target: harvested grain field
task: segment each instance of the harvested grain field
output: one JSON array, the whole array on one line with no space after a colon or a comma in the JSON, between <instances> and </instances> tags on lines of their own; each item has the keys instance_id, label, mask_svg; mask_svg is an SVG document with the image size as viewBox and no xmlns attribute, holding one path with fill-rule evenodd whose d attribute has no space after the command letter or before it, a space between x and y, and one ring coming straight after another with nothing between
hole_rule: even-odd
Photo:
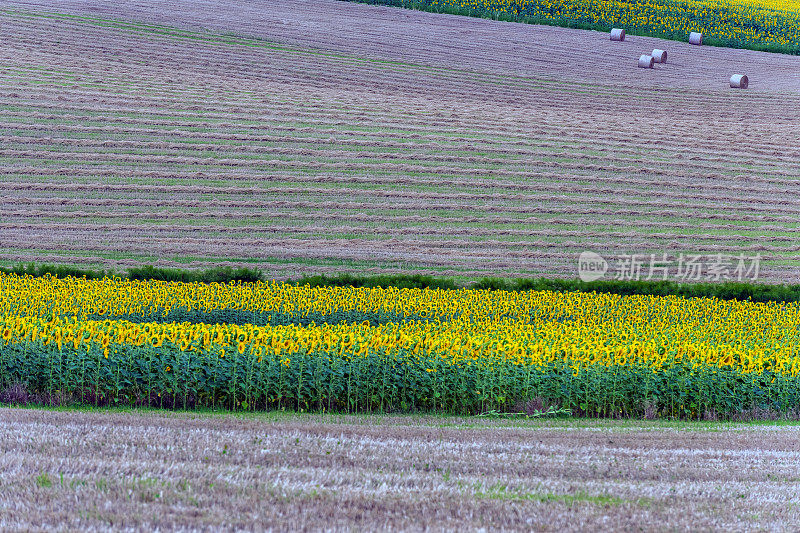
<instances>
[{"instance_id":1,"label":"harvested grain field","mask_svg":"<svg viewBox=\"0 0 800 533\"><path fill-rule=\"evenodd\" d=\"M588 249L609 257L622 254L761 254L761 279L800 282L800 197L800 58L749 51L709 48L637 36L614 44L602 33L488 21L326 0L253 2L147 0L140 2L17 0L0 3L3 43L0 60L0 264L33 261L119 268L139 264L198 267L222 264L256 266L275 278L334 271L415 272L463 277L553 275L575 277L578 253ZM652 70L637 69L636 58L654 48L669 50L669 62ZM740 71L751 78L748 91L729 89L727 78Z\"/></svg>"},{"instance_id":2,"label":"harvested grain field","mask_svg":"<svg viewBox=\"0 0 800 533\"><path fill-rule=\"evenodd\" d=\"M330 530L526 530L561 531L584 530L795 530L800 522L800 428L795 425L685 425L662 422L565 421L519 422L445 418L320 416L279 414L252 416L200 415L152 412L125 413L73 412L3 409L0 413L0 528L18 530L61 529L88 531L112 528L130 530L283 529Z\"/></svg>"}]
</instances>

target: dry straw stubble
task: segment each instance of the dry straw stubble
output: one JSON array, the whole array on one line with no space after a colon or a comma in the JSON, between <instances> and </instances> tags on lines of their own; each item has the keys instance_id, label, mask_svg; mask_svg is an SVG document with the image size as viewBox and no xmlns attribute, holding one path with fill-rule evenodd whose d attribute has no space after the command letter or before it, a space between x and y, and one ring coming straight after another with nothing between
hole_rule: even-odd
<instances>
[{"instance_id":1,"label":"dry straw stubble","mask_svg":"<svg viewBox=\"0 0 800 533\"><path fill-rule=\"evenodd\" d=\"M661 424L538 422L455 419L301 416L238 417L150 413L53 412L5 408L0 414L0 479L1 528L9 530L51 529L56 523L66 530L101 531L123 527L133 530L299 529L306 530L474 530L482 528L529 531L709 529L782 531L800 520L796 506L798 469L797 428L789 426L674 427Z\"/></svg>"}]
</instances>

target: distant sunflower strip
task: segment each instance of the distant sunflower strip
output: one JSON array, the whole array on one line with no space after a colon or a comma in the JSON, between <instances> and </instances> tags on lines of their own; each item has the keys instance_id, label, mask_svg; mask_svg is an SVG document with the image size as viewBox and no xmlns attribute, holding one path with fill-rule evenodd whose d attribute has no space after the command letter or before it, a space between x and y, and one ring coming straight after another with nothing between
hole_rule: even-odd
<instances>
[{"instance_id":1,"label":"distant sunflower strip","mask_svg":"<svg viewBox=\"0 0 800 533\"><path fill-rule=\"evenodd\" d=\"M514 20L562 26L601 29L613 27L625 28L627 32L681 40L686 40L690 32L703 32L703 43L740 48L751 48L790 53L800 53L800 2L793 0L609 0L356 0L368 3L395 5L438 12L449 12L507 20Z\"/></svg>"}]
</instances>

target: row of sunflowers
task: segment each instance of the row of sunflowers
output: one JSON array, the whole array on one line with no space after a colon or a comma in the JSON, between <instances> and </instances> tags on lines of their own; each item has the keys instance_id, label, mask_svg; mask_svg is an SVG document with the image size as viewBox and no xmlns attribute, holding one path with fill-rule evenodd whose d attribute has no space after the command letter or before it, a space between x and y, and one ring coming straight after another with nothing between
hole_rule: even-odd
<instances>
[{"instance_id":1,"label":"row of sunflowers","mask_svg":"<svg viewBox=\"0 0 800 533\"><path fill-rule=\"evenodd\" d=\"M208 406L254 409L289 407L300 409L355 411L399 411L434 410L458 413L524 409L526 402L543 401L579 415L642 415L647 409L668 416L697 417L708 413L731 414L756 407L785 412L800 406L800 354L798 350L800 305L730 301L714 299L576 293L376 288L312 288L272 282L219 284L16 276L0 274L0 385L21 383L43 395L74 395L97 403L152 404L179 407Z\"/></svg>"}]
</instances>

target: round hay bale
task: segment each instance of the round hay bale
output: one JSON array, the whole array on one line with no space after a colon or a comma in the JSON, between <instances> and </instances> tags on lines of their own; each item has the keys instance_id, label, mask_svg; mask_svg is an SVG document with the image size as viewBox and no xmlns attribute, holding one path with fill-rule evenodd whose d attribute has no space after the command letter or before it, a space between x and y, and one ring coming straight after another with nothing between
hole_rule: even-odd
<instances>
[{"instance_id":1,"label":"round hay bale","mask_svg":"<svg viewBox=\"0 0 800 533\"><path fill-rule=\"evenodd\" d=\"M625 39L625 30L623 29L613 28L611 31L610 36L610 40L613 41L624 41Z\"/></svg>"},{"instance_id":2,"label":"round hay bale","mask_svg":"<svg viewBox=\"0 0 800 533\"><path fill-rule=\"evenodd\" d=\"M666 63L667 61L667 52L663 50L659 49L654 49L651 55L654 59L655 64L656 63Z\"/></svg>"},{"instance_id":3,"label":"round hay bale","mask_svg":"<svg viewBox=\"0 0 800 533\"><path fill-rule=\"evenodd\" d=\"M638 64L639 68L653 68L654 60L653 56L647 55L641 55L639 59Z\"/></svg>"},{"instance_id":4,"label":"round hay bale","mask_svg":"<svg viewBox=\"0 0 800 533\"><path fill-rule=\"evenodd\" d=\"M730 88L736 88L747 89L748 87L749 81L747 76L742 74L736 74L731 76L730 81Z\"/></svg>"},{"instance_id":5,"label":"round hay bale","mask_svg":"<svg viewBox=\"0 0 800 533\"><path fill-rule=\"evenodd\" d=\"M689 36L689 44L696 45L701 45L703 36L702 33L696 32L691 32Z\"/></svg>"}]
</instances>

